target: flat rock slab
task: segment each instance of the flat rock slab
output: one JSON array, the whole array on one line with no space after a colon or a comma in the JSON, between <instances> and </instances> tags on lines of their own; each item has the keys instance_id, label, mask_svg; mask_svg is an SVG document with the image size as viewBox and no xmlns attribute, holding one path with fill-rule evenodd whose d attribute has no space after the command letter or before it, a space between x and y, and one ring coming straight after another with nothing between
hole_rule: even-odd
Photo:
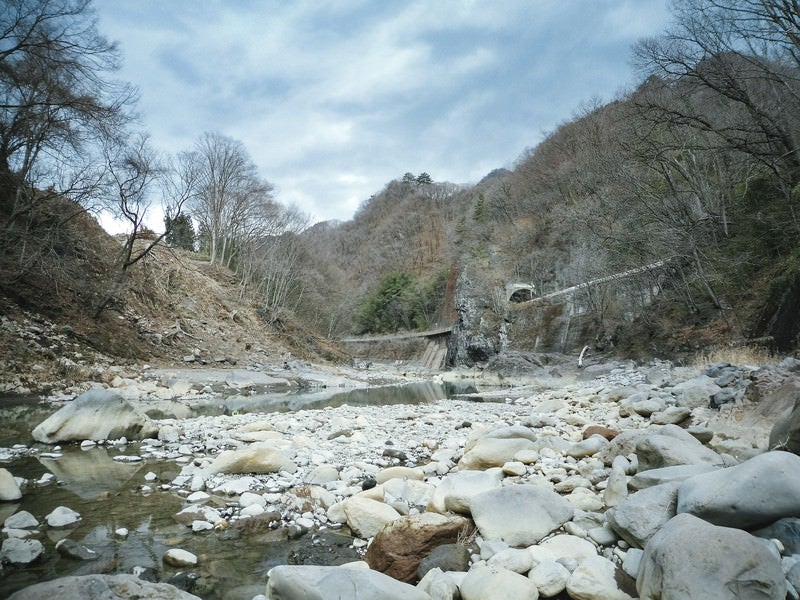
<instances>
[{"instance_id":1,"label":"flat rock slab","mask_svg":"<svg viewBox=\"0 0 800 600\"><path fill-rule=\"evenodd\" d=\"M545 536L572 518L575 509L569 502L547 487L527 484L505 486L479 494L471 499L472 517L484 539L503 541L511 546L523 547L535 544Z\"/></svg>"},{"instance_id":2,"label":"flat rock slab","mask_svg":"<svg viewBox=\"0 0 800 600\"><path fill-rule=\"evenodd\" d=\"M343 567L317 566L299 566L282 565L273 568L269 573L267 592L269 598L284 600L323 600L337 598L346 598L350 600L431 600L429 595L413 586L396 580L382 573L370 569Z\"/></svg>"}]
</instances>

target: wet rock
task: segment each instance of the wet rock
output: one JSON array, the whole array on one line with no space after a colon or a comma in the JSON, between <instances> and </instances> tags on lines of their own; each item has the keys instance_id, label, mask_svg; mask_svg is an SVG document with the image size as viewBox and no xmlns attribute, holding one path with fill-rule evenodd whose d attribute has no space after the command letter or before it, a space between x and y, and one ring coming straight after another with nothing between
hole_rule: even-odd
<instances>
[{"instance_id":1,"label":"wet rock","mask_svg":"<svg viewBox=\"0 0 800 600\"><path fill-rule=\"evenodd\" d=\"M56 543L55 547L61 556L77 560L95 560L100 556L97 552L72 540L65 538Z\"/></svg>"},{"instance_id":2,"label":"wet rock","mask_svg":"<svg viewBox=\"0 0 800 600\"><path fill-rule=\"evenodd\" d=\"M24 510L15 513L4 520L4 527L11 529L31 529L39 526L38 520L29 512Z\"/></svg>"},{"instance_id":3,"label":"wet rock","mask_svg":"<svg viewBox=\"0 0 800 600\"><path fill-rule=\"evenodd\" d=\"M786 585L779 557L753 536L738 529L715 526L689 514L679 514L668 522L646 545L639 570L636 587L641 598L680 598L688 600L727 600L731 598L748 598L783 599L786 595Z\"/></svg>"},{"instance_id":4,"label":"wet rock","mask_svg":"<svg viewBox=\"0 0 800 600\"><path fill-rule=\"evenodd\" d=\"M472 498L470 506L472 516L483 538L490 540L501 540L512 546L528 546L534 544L572 518L574 510L569 502L548 488L541 486L526 484L506 486L482 493ZM512 520L508 515L515 515Z\"/></svg>"},{"instance_id":5,"label":"wet rock","mask_svg":"<svg viewBox=\"0 0 800 600\"><path fill-rule=\"evenodd\" d=\"M468 519L457 516L449 517L435 513L420 513L422 514L401 517L390 522L377 533L367 551L365 558L371 568L384 573L398 580L409 583L416 580L418 567L422 557L427 556L436 546L456 542L460 534L469 532L470 526Z\"/></svg>"},{"instance_id":6,"label":"wet rock","mask_svg":"<svg viewBox=\"0 0 800 600\"><path fill-rule=\"evenodd\" d=\"M6 468L0 468L0 501L14 501L19 499L22 497L22 493L17 482L11 473Z\"/></svg>"},{"instance_id":7,"label":"wet rock","mask_svg":"<svg viewBox=\"0 0 800 600\"><path fill-rule=\"evenodd\" d=\"M800 456L782 451L765 452L736 466L698 475L686 480L678 490L677 513L690 513L716 525L744 528L762 527L782 518L800 514Z\"/></svg>"},{"instance_id":8,"label":"wet rock","mask_svg":"<svg viewBox=\"0 0 800 600\"><path fill-rule=\"evenodd\" d=\"M133 440L157 437L159 429L152 420L124 399L119 393L108 390L93 389L82 394L34 428L32 435L36 441L50 444L69 441L98 440L117 439L123 437Z\"/></svg>"},{"instance_id":9,"label":"wet rock","mask_svg":"<svg viewBox=\"0 0 800 600\"><path fill-rule=\"evenodd\" d=\"M279 598L283 600L302 600L314 598L346 598L353 600L430 600L428 594L406 583L400 582L384 574L374 570L341 566L298 566L282 565L273 568L269 573L267 592L268 598Z\"/></svg>"},{"instance_id":10,"label":"wet rock","mask_svg":"<svg viewBox=\"0 0 800 600\"><path fill-rule=\"evenodd\" d=\"M44 550L42 544L38 540L32 539L22 539L11 537L3 541L0 551L0 562L5 562L18 565L26 565L35 561L43 554Z\"/></svg>"},{"instance_id":11,"label":"wet rock","mask_svg":"<svg viewBox=\"0 0 800 600\"><path fill-rule=\"evenodd\" d=\"M67 527L75 524L81 520L81 515L73 510L63 506L59 506L46 516L45 519L49 526L55 528Z\"/></svg>"},{"instance_id":12,"label":"wet rock","mask_svg":"<svg viewBox=\"0 0 800 600\"><path fill-rule=\"evenodd\" d=\"M176 548L171 548L165 552L162 558L163 562L168 565L179 568L191 568L197 566L198 562L197 556L192 553L182 549Z\"/></svg>"},{"instance_id":13,"label":"wet rock","mask_svg":"<svg viewBox=\"0 0 800 600\"><path fill-rule=\"evenodd\" d=\"M59 598L59 600L127 600L133 598L140 600L202 600L195 596L166 583L153 583L128 574L118 575L89 575L65 577L33 585L21 590L10 596L9 600L40 600L44 598Z\"/></svg>"}]
</instances>

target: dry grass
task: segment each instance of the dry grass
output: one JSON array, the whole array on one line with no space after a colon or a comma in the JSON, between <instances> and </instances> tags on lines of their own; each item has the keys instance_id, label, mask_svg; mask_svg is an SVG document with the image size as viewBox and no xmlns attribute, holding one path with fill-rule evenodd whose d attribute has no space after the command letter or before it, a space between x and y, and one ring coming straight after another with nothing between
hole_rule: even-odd
<instances>
[{"instance_id":1,"label":"dry grass","mask_svg":"<svg viewBox=\"0 0 800 600\"><path fill-rule=\"evenodd\" d=\"M702 370L715 363L727 362L736 365L745 365L760 366L773 365L779 363L782 358L773 354L769 349L759 346L728 346L704 351L697 354L692 361L692 367L697 369Z\"/></svg>"}]
</instances>

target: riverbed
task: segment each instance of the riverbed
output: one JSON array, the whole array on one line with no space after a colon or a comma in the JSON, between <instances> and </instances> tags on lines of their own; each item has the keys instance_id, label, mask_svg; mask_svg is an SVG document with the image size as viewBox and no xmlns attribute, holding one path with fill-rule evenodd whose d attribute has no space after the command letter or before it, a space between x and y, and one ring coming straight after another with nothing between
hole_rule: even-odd
<instances>
[{"instance_id":1,"label":"riverbed","mask_svg":"<svg viewBox=\"0 0 800 600\"><path fill-rule=\"evenodd\" d=\"M0 503L0 522L19 510L29 511L41 522L56 507L65 506L80 513L82 518L75 527L60 530L44 527L38 535L45 547L43 558L27 566L4 565L0 574L0 599L33 583L65 576L95 573L141 573L152 580L170 581L209 600L227 598L250 598L264 593L267 571L277 564L340 564L360 557L347 528L335 524L309 533L288 528L282 518L257 526L220 528L198 534L174 518L186 504L187 491L172 485L187 461L149 457L131 463L119 459L146 454L139 443L110 442L88 448L69 443L53 447L34 443L29 432L59 406L35 397L0 398L0 465L27 481L21 502ZM170 422L212 418L243 418L321 410L342 407L370 407L429 404L476 391L472 386L426 382L351 390L325 389L286 392L202 396L187 402L152 402L149 416ZM186 572L164 565L161 557L170 548L178 547L199 556L199 567ZM83 561L59 555L54 545L65 536L98 553L95 560ZM211 502L224 512L227 505L236 505L236 499L220 493Z\"/></svg>"}]
</instances>

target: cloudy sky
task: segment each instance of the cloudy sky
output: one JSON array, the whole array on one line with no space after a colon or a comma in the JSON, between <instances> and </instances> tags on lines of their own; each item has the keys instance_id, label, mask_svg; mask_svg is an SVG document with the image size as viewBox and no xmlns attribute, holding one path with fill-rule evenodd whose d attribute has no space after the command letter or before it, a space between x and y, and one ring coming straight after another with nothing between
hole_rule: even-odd
<instances>
[{"instance_id":1,"label":"cloudy sky","mask_svg":"<svg viewBox=\"0 0 800 600\"><path fill-rule=\"evenodd\" d=\"M297 205L316 220L349 219L360 204L405 172L428 172L437 181L472 184L497 167L511 167L521 153L595 97L607 102L639 80L630 63L630 47L637 39L660 32L670 18L665 0L426 0L415 1L359 0L95 0L100 32L118 42L125 61L120 76L140 89L139 112L155 146L166 153L189 149L204 131L215 131L243 142L263 177L276 187L279 202Z\"/></svg>"}]
</instances>

